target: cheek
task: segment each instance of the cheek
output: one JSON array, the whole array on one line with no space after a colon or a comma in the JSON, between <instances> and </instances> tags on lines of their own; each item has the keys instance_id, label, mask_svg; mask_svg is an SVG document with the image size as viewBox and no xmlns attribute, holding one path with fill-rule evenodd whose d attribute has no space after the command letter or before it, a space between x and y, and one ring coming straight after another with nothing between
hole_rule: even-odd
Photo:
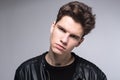
<instances>
[{"instance_id":1,"label":"cheek","mask_svg":"<svg viewBox=\"0 0 120 80\"><path fill-rule=\"evenodd\" d=\"M56 41L59 37L58 33L55 29L51 34L51 40L52 42Z\"/></svg>"},{"instance_id":2,"label":"cheek","mask_svg":"<svg viewBox=\"0 0 120 80\"><path fill-rule=\"evenodd\" d=\"M69 42L68 49L72 50L76 47L77 43L78 42L71 42L73 41Z\"/></svg>"},{"instance_id":3,"label":"cheek","mask_svg":"<svg viewBox=\"0 0 120 80\"><path fill-rule=\"evenodd\" d=\"M72 48L78 47L80 45L80 41L76 40L72 40L69 42L69 46Z\"/></svg>"}]
</instances>

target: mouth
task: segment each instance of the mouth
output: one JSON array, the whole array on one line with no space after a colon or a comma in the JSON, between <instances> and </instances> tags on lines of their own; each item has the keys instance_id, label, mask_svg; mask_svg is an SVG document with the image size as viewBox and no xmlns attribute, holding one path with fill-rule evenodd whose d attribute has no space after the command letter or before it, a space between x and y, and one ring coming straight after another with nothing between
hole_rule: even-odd
<instances>
[{"instance_id":1,"label":"mouth","mask_svg":"<svg viewBox=\"0 0 120 80\"><path fill-rule=\"evenodd\" d=\"M56 48L62 51L64 51L66 48L63 46L59 44L56 44Z\"/></svg>"}]
</instances>

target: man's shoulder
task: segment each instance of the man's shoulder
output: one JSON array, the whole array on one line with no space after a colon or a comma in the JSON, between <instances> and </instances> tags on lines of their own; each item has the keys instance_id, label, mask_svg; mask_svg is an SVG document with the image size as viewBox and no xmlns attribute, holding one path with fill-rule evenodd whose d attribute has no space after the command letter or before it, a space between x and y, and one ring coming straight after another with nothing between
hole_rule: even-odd
<instances>
[{"instance_id":1,"label":"man's shoulder","mask_svg":"<svg viewBox=\"0 0 120 80\"><path fill-rule=\"evenodd\" d=\"M91 71L95 73L100 73L104 74L102 70L95 64L90 61L83 58L75 54L74 54L76 58L76 62L78 70L80 68L81 68L85 70L86 71Z\"/></svg>"},{"instance_id":2,"label":"man's shoulder","mask_svg":"<svg viewBox=\"0 0 120 80\"><path fill-rule=\"evenodd\" d=\"M102 70L97 66L95 66L97 65L93 63L75 54L72 54L75 56L76 62L75 60L76 64L76 73L79 74L83 74L85 76L88 78L90 76L95 78L95 80L99 79L102 80L107 80L106 76ZM85 74L82 73L87 73Z\"/></svg>"},{"instance_id":3,"label":"man's shoulder","mask_svg":"<svg viewBox=\"0 0 120 80\"><path fill-rule=\"evenodd\" d=\"M82 66L87 68L87 67L91 68L89 67L93 68L91 67L98 68L95 64L90 61L79 56L74 53L72 54L75 56L76 62L79 66Z\"/></svg>"},{"instance_id":4,"label":"man's shoulder","mask_svg":"<svg viewBox=\"0 0 120 80\"><path fill-rule=\"evenodd\" d=\"M25 69L34 65L34 66L37 65L37 66L40 65L40 64L42 60L42 57L46 54L41 54L41 55L31 58L25 61L21 64L20 65L17 69L17 71L20 71L21 69Z\"/></svg>"}]
</instances>

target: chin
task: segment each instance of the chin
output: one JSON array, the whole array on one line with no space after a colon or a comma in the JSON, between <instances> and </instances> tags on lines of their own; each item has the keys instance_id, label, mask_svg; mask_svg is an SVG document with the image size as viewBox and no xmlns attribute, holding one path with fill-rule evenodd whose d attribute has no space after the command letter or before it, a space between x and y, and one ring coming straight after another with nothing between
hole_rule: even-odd
<instances>
[{"instance_id":1,"label":"chin","mask_svg":"<svg viewBox=\"0 0 120 80\"><path fill-rule=\"evenodd\" d=\"M65 53L66 52L56 49L52 49L52 51L54 54L61 55Z\"/></svg>"}]
</instances>

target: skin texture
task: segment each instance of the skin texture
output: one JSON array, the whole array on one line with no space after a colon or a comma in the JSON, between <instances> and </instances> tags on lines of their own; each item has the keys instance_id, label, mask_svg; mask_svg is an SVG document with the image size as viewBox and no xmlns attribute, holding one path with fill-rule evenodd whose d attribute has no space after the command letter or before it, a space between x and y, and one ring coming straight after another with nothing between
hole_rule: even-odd
<instances>
[{"instance_id":1,"label":"skin texture","mask_svg":"<svg viewBox=\"0 0 120 80\"><path fill-rule=\"evenodd\" d=\"M80 24L76 22L69 16L66 16L62 17L62 19L56 23L53 23L51 26L51 31L50 35L51 33L50 40L50 47L49 52L46 56L46 59L48 63L54 66L65 66L70 64L74 61L74 57L71 54L71 52L74 48L79 46L84 39L82 38L83 32L83 30L81 24Z\"/></svg>"}]
</instances>

